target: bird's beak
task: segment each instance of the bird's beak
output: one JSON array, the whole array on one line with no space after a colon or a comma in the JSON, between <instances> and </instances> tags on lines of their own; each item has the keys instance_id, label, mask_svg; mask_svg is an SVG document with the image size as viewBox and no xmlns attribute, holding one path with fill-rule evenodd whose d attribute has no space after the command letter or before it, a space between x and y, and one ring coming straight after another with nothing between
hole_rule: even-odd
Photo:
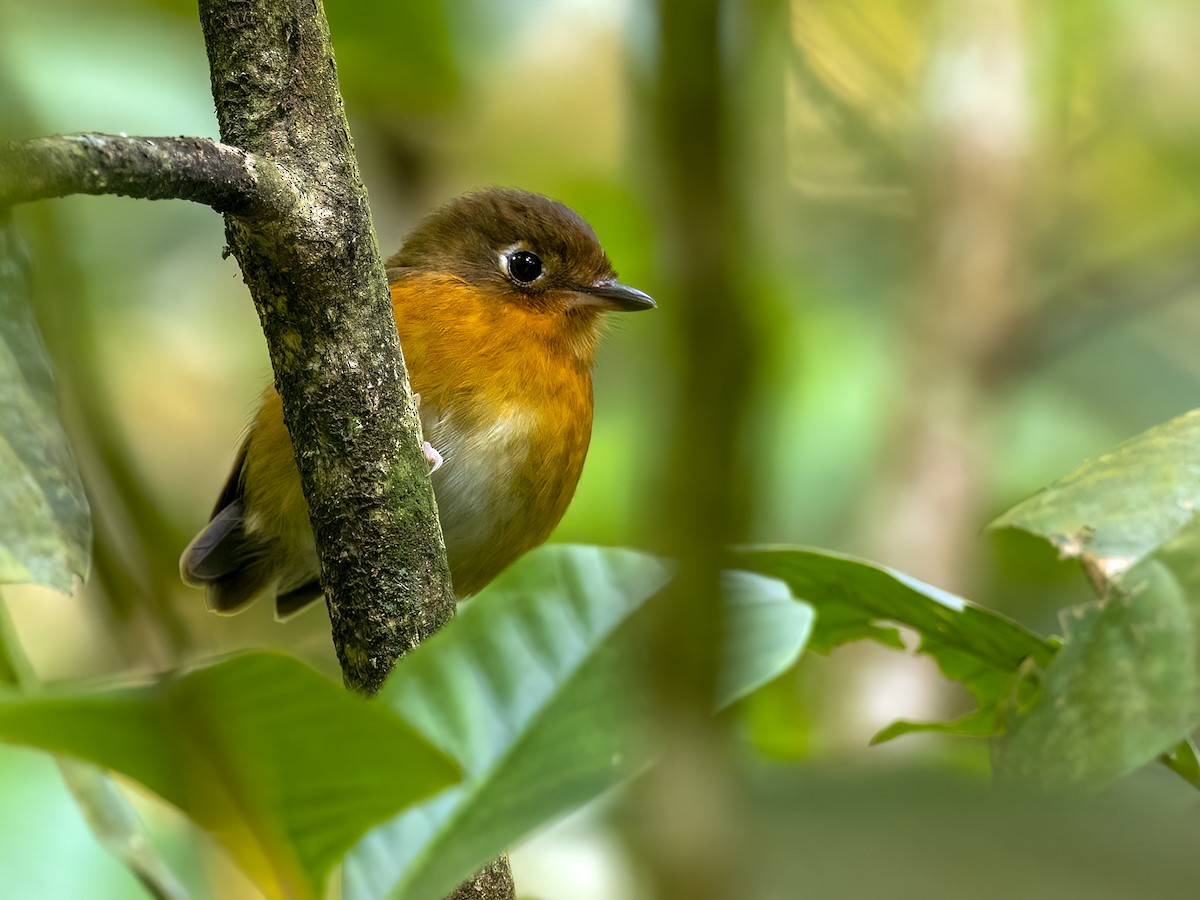
<instances>
[{"instance_id":1,"label":"bird's beak","mask_svg":"<svg viewBox=\"0 0 1200 900\"><path fill-rule=\"evenodd\" d=\"M576 306L597 308L610 311L621 311L630 312L656 308L657 304L649 295L635 288L623 284L613 279L605 279L583 288L576 292Z\"/></svg>"}]
</instances>

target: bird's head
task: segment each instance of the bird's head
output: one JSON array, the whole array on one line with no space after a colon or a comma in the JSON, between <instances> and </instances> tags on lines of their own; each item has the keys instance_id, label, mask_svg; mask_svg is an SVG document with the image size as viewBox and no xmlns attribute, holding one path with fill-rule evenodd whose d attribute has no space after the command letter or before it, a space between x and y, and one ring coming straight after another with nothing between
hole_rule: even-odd
<instances>
[{"instance_id":1,"label":"bird's head","mask_svg":"<svg viewBox=\"0 0 1200 900\"><path fill-rule=\"evenodd\" d=\"M638 311L656 307L652 297L619 281L593 229L581 216L562 203L537 194L511 189L494 188L459 196L436 210L420 223L389 262L388 266L453 275L499 301L520 304L548 313L591 318L599 311Z\"/></svg>"}]
</instances>

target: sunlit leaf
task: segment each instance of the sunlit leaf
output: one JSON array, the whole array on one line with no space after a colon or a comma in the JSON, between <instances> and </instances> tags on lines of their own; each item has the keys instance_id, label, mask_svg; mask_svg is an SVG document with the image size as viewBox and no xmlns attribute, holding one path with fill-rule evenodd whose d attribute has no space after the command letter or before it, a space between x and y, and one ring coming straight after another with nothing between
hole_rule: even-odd
<instances>
[{"instance_id":1,"label":"sunlit leaf","mask_svg":"<svg viewBox=\"0 0 1200 900\"><path fill-rule=\"evenodd\" d=\"M1046 672L1042 694L1028 714L1018 719L993 756L998 772L1049 786L1103 787L1169 751L1200 724L1200 527L1192 526L1112 583L1105 598L1067 611L1064 646Z\"/></svg>"},{"instance_id":2,"label":"sunlit leaf","mask_svg":"<svg viewBox=\"0 0 1200 900\"><path fill-rule=\"evenodd\" d=\"M134 779L172 803L215 836L266 891L304 898L319 895L329 869L368 827L456 780L455 767L385 706L358 699L294 659L275 654L255 652L144 685L108 688L56 688L32 694L0 693L0 740L33 746L86 760Z\"/></svg>"},{"instance_id":3,"label":"sunlit leaf","mask_svg":"<svg viewBox=\"0 0 1200 900\"><path fill-rule=\"evenodd\" d=\"M785 581L794 595L810 604L817 611L810 647L825 653L845 643L866 638L897 648L904 648L895 626L911 627L921 637L918 651L933 658L945 676L961 683L974 695L978 709L960 719L939 723L898 722L876 735L876 741L886 740L908 732L930 730L973 735L993 735L1002 729L1005 712L1014 704L1030 703L1037 684L1026 677L1034 667L1046 667L1054 656L1054 644L1004 617L893 570L836 553L799 548L750 547L736 553L737 566Z\"/></svg>"},{"instance_id":4,"label":"sunlit leaf","mask_svg":"<svg viewBox=\"0 0 1200 900\"><path fill-rule=\"evenodd\" d=\"M371 832L345 860L343 891L348 900L385 897L439 898L522 835L591 799L652 761L656 754L639 725L649 702L636 680L638 637L648 603L670 579L667 568L655 558L626 550L552 545L528 556L467 605L458 618L401 662L384 689L381 697L464 765L465 781ZM772 579L739 573L727 575L727 641L720 699L731 702L785 670L803 647L812 613Z\"/></svg>"},{"instance_id":5,"label":"sunlit leaf","mask_svg":"<svg viewBox=\"0 0 1200 900\"><path fill-rule=\"evenodd\" d=\"M80 478L57 412L57 397L48 359L30 308L27 262L15 230L0 211L0 583L40 583L68 593L76 577L84 578L90 565L91 519Z\"/></svg>"}]
</instances>

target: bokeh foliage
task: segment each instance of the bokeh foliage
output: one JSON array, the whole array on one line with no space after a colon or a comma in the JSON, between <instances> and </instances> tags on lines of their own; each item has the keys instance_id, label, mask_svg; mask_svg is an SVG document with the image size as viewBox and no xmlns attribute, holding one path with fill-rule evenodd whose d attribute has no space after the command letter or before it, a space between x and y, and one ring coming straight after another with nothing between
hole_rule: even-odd
<instances>
[{"instance_id":1,"label":"bokeh foliage","mask_svg":"<svg viewBox=\"0 0 1200 900\"><path fill-rule=\"evenodd\" d=\"M1037 634L1067 633L1069 644L1046 672L1044 704L1085 691L1099 711L1117 695L1095 678L1129 655L1131 644L1099 639L1152 626L1186 652L1193 614L1177 583L1191 584L1193 554L1156 540L1151 559L1129 572L1161 606L1090 605L1063 629L1056 612L1094 594L1075 562L1059 560L1048 544L1010 530L980 533L999 512L1120 441L1197 405L1197 183L1200 179L1200 13L1187 0L961 4L928 0L797 0L726 5L727 84L739 111L727 137L745 232L730 250L755 332L757 383L740 436L755 469L745 481L746 539L827 547L869 558L1016 617ZM663 438L676 413L680 310L689 300L665 279L662 190L653 164L655 34L649 5L564 2L498 5L469 0L388 3L327 2L352 124L385 248L431 203L478 184L512 183L561 197L593 222L624 278L656 295L662 309L609 335L597 371L597 421L585 478L556 540L662 548L654 511L672 466ZM80 600L13 593L14 611L39 670L53 677L160 668L245 645L280 645L332 673L324 616L313 613L281 632L260 609L234 625L204 616L199 598L177 586L174 556L205 515L268 370L256 322L231 262L221 260L221 223L204 209L86 197L17 213L37 263L33 286L39 319L61 388L64 418L97 515L95 575ZM215 134L194 7L179 0L9 0L0 6L0 135L76 130ZM742 706L753 739L777 756L877 763L895 756L863 747L896 718L953 719L973 708L928 671L897 697L880 687L898 671L876 654L845 661L807 660ZM1116 777L1141 764L1193 723L1191 670L1151 671L1112 686L1175 699L1164 734L1132 745L1113 736L1094 758L1047 769L1046 745L1080 746L1088 727L1063 738L1036 707L1004 751L1015 770ZM11 851L22 857L18 820L75 814L33 798L0 815ZM959 744L909 744L917 758L980 767L982 751ZM1022 706L992 677L988 724ZM945 822L948 787L930 788L927 820ZM0 771L2 785L26 778L29 762L18 758ZM18 890L39 893L35 867L17 867ZM873 612L870 623L914 623ZM889 787L873 794L889 810Z\"/></svg>"}]
</instances>

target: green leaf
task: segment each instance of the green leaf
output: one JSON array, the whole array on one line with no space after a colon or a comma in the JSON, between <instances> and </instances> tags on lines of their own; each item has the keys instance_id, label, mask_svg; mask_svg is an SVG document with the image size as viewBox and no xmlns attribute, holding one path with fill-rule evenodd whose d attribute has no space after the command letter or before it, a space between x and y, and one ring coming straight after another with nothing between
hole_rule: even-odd
<instances>
[{"instance_id":1,"label":"green leaf","mask_svg":"<svg viewBox=\"0 0 1200 900\"><path fill-rule=\"evenodd\" d=\"M131 777L173 804L216 837L266 893L302 897L318 897L329 870L368 827L455 781L455 766L385 706L359 699L291 657L254 652L144 685L107 688L56 688L29 694L0 691L0 739L75 757Z\"/></svg>"},{"instance_id":2,"label":"green leaf","mask_svg":"<svg viewBox=\"0 0 1200 900\"><path fill-rule=\"evenodd\" d=\"M746 547L736 552L737 566L785 581L794 595L812 605L817 614L810 647L824 653L847 642L867 638L903 650L896 624L910 628L920 635L918 652L931 656L945 676L961 683L974 695L978 708L963 718L941 723L896 723L876 735L876 743L913 731L938 731L972 735L989 735L1001 732L1006 712L1013 704L1030 704L1037 684L1029 679L1032 669L1050 664L1056 645L1004 617L903 574L872 563L827 551L780 547Z\"/></svg>"},{"instance_id":3,"label":"green leaf","mask_svg":"<svg viewBox=\"0 0 1200 900\"><path fill-rule=\"evenodd\" d=\"M668 568L652 557L626 550L550 545L526 557L470 602L453 622L399 663L381 695L430 739L462 762L465 781L371 832L344 861L343 895L350 900L386 897L439 898L523 835L589 800L650 763L656 754L640 727L649 701L637 682L639 637L649 602L669 580ZM719 698L731 702L785 670L803 647L812 613L772 580L744 574L727 576L728 630Z\"/></svg>"},{"instance_id":4,"label":"green leaf","mask_svg":"<svg viewBox=\"0 0 1200 900\"><path fill-rule=\"evenodd\" d=\"M1200 410L1194 410L1144 432L1089 462L1004 514L990 525L994 528L1013 527L1041 536L1055 545L1063 556L1083 558L1104 581L1131 567L1188 526L1200 504Z\"/></svg>"},{"instance_id":5,"label":"green leaf","mask_svg":"<svg viewBox=\"0 0 1200 900\"><path fill-rule=\"evenodd\" d=\"M69 593L75 577L84 578L90 565L91 523L87 501L71 451L57 415L57 399L50 364L29 306L28 264L13 225L0 209L0 583L38 583Z\"/></svg>"},{"instance_id":6,"label":"green leaf","mask_svg":"<svg viewBox=\"0 0 1200 900\"><path fill-rule=\"evenodd\" d=\"M1166 753L1200 723L1200 531L1194 512L1200 502L1200 409L1150 429L1090 462L998 518L992 527L1016 527L1047 539L1063 556L1080 558L1101 600L1064 611L1064 647L1046 673L1044 693L997 747L994 757L998 772L1047 784L1102 787ZM1187 759L1178 755L1165 760L1186 768Z\"/></svg>"},{"instance_id":7,"label":"green leaf","mask_svg":"<svg viewBox=\"0 0 1200 900\"><path fill-rule=\"evenodd\" d=\"M1169 768L1195 788L1200 789L1200 752L1193 740L1189 738L1181 742L1169 751L1162 754L1161 761Z\"/></svg>"},{"instance_id":8,"label":"green leaf","mask_svg":"<svg viewBox=\"0 0 1200 900\"><path fill-rule=\"evenodd\" d=\"M1046 674L1043 692L1029 713L1016 721L1007 737L997 745L993 760L998 773L1051 786L1104 787L1172 749L1200 724L1200 526L1193 525L1109 585L1106 598L1067 611L1065 644Z\"/></svg>"},{"instance_id":9,"label":"green leaf","mask_svg":"<svg viewBox=\"0 0 1200 900\"><path fill-rule=\"evenodd\" d=\"M717 689L717 708L725 708L780 676L795 664L809 639L815 617L811 606L796 601L787 585L780 580L742 571L724 572L725 615L721 665Z\"/></svg>"}]
</instances>

